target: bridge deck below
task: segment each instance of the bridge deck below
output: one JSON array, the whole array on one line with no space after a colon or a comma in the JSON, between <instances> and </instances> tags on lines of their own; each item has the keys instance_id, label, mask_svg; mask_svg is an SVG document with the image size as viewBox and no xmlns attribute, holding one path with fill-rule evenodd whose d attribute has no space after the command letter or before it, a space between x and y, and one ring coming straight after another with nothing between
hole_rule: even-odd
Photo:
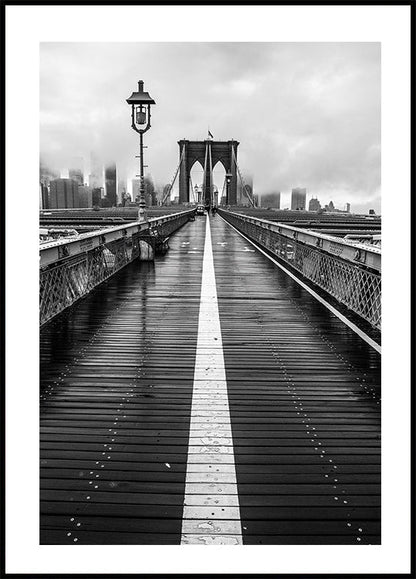
<instances>
[{"instance_id":1,"label":"bridge deck below","mask_svg":"<svg viewBox=\"0 0 416 579\"><path fill-rule=\"evenodd\" d=\"M41 543L179 544L181 537L196 357L206 217L187 224L171 238L169 253L152 263L132 263L66 313L46 326L41 334ZM380 356L301 287L256 250L217 215L210 219L214 263L242 536L243 544L375 544L380 542ZM226 526L229 508L216 521Z\"/></svg>"}]
</instances>

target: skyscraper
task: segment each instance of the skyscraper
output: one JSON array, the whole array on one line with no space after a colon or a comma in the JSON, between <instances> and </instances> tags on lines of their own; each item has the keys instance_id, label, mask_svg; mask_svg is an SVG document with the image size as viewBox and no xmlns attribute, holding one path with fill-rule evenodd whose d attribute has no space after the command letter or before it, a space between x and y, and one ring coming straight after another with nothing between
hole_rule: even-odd
<instances>
[{"instance_id":1,"label":"skyscraper","mask_svg":"<svg viewBox=\"0 0 416 579\"><path fill-rule=\"evenodd\" d=\"M316 198L311 198L309 202L309 211L318 211L321 209L321 205L318 199Z\"/></svg>"},{"instance_id":2,"label":"skyscraper","mask_svg":"<svg viewBox=\"0 0 416 579\"><path fill-rule=\"evenodd\" d=\"M104 189L100 187L95 187L97 188L92 188L92 205L97 207L101 206L101 201L104 195Z\"/></svg>"},{"instance_id":3,"label":"skyscraper","mask_svg":"<svg viewBox=\"0 0 416 579\"><path fill-rule=\"evenodd\" d=\"M98 158L95 153L91 152L91 172L89 176L89 185L93 188L99 188L103 186L103 164Z\"/></svg>"},{"instance_id":4,"label":"skyscraper","mask_svg":"<svg viewBox=\"0 0 416 579\"><path fill-rule=\"evenodd\" d=\"M84 173L83 169L84 163L82 157L76 157L72 159L68 174L69 174L69 178L75 181L80 185L84 185Z\"/></svg>"},{"instance_id":5,"label":"skyscraper","mask_svg":"<svg viewBox=\"0 0 416 579\"><path fill-rule=\"evenodd\" d=\"M276 209L280 209L280 199L281 195L280 192L273 192L275 193L270 193L262 195L260 200L261 204L261 207L268 207Z\"/></svg>"},{"instance_id":6,"label":"skyscraper","mask_svg":"<svg viewBox=\"0 0 416 579\"><path fill-rule=\"evenodd\" d=\"M48 188L45 184L41 182L40 185L40 208L43 209L49 209L49 193Z\"/></svg>"},{"instance_id":7,"label":"skyscraper","mask_svg":"<svg viewBox=\"0 0 416 579\"><path fill-rule=\"evenodd\" d=\"M155 188L152 176L149 174L147 174L144 179L145 192L145 196L146 206L149 206L148 207L157 205Z\"/></svg>"},{"instance_id":8,"label":"skyscraper","mask_svg":"<svg viewBox=\"0 0 416 579\"><path fill-rule=\"evenodd\" d=\"M90 186L84 185L83 185L78 188L79 200L79 207L83 207L87 208L89 207L93 207L93 190Z\"/></svg>"},{"instance_id":9,"label":"skyscraper","mask_svg":"<svg viewBox=\"0 0 416 579\"><path fill-rule=\"evenodd\" d=\"M291 210L305 210L306 208L306 188L293 188L292 190L291 203Z\"/></svg>"},{"instance_id":10,"label":"skyscraper","mask_svg":"<svg viewBox=\"0 0 416 579\"><path fill-rule=\"evenodd\" d=\"M50 208L70 208L79 207L78 183L72 179L61 178L50 181Z\"/></svg>"},{"instance_id":11,"label":"skyscraper","mask_svg":"<svg viewBox=\"0 0 416 579\"><path fill-rule=\"evenodd\" d=\"M117 190L118 198L118 203L121 203L123 206L123 200L125 201L127 193L127 186L126 179L124 178L119 176L118 179L118 186Z\"/></svg>"},{"instance_id":12,"label":"skyscraper","mask_svg":"<svg viewBox=\"0 0 416 579\"><path fill-rule=\"evenodd\" d=\"M48 187L49 187L50 183L51 180L56 179L60 177L60 172L54 169L52 169L44 163L41 158L40 163L40 167L39 174L40 182Z\"/></svg>"},{"instance_id":13,"label":"skyscraper","mask_svg":"<svg viewBox=\"0 0 416 579\"><path fill-rule=\"evenodd\" d=\"M134 202L138 202L140 197L140 179L135 179L132 179L132 201Z\"/></svg>"},{"instance_id":14,"label":"skyscraper","mask_svg":"<svg viewBox=\"0 0 416 579\"><path fill-rule=\"evenodd\" d=\"M108 163L105 168L105 190L106 196L111 206L117 206L117 178L116 163Z\"/></svg>"},{"instance_id":15,"label":"skyscraper","mask_svg":"<svg viewBox=\"0 0 416 579\"><path fill-rule=\"evenodd\" d=\"M145 202L147 207L157 205L156 192L152 178L149 174L144 177L144 194ZM132 201L138 203L140 199L140 180L141 179L137 178L132 180Z\"/></svg>"}]
</instances>

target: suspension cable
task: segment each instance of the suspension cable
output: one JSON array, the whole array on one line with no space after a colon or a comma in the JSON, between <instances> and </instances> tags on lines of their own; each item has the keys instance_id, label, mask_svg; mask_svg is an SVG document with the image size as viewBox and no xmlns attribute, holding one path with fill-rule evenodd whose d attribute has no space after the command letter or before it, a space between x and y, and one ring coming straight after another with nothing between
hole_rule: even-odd
<instances>
[{"instance_id":1,"label":"suspension cable","mask_svg":"<svg viewBox=\"0 0 416 579\"><path fill-rule=\"evenodd\" d=\"M221 201L224 197L224 193L226 186L226 176L224 176L224 180L221 194L221 199L220 199L218 204L220 205Z\"/></svg>"},{"instance_id":2,"label":"suspension cable","mask_svg":"<svg viewBox=\"0 0 416 579\"><path fill-rule=\"evenodd\" d=\"M255 203L252 195L248 192L248 187L245 183L240 169L236 157L235 152L232 146L232 158L235 164L242 188L243 192L249 201L252 207L255 207ZM172 180L163 197L162 201L162 205L164 205L166 201L172 190L174 184L178 175L181 164L184 156L185 150L185 145L183 145L181 154L180 159ZM225 183L225 179L222 192L222 198L224 194ZM191 186L194 200L195 202L195 198L193 189ZM207 157L205 160L205 166L207 163ZM212 176L212 169L211 174ZM205 180L205 174L204 177Z\"/></svg>"},{"instance_id":3,"label":"suspension cable","mask_svg":"<svg viewBox=\"0 0 416 579\"><path fill-rule=\"evenodd\" d=\"M167 188L162 200L162 205L164 205L173 188L173 186L175 182L184 156L185 150L185 145L183 145L181 154L178 166L177 167L172 180L168 188Z\"/></svg>"},{"instance_id":4,"label":"suspension cable","mask_svg":"<svg viewBox=\"0 0 416 579\"><path fill-rule=\"evenodd\" d=\"M239 167L237 161L235 154L234 147L232 147L232 155L234 163L235 163L242 187L242 189L244 193L248 199L250 203L253 208L255 207L255 203L253 198L251 194L249 192L243 178Z\"/></svg>"},{"instance_id":5,"label":"suspension cable","mask_svg":"<svg viewBox=\"0 0 416 579\"><path fill-rule=\"evenodd\" d=\"M193 201L196 205L198 202L198 201L195 196L195 192L194 189L191 175L189 175L190 182L192 194Z\"/></svg>"}]
</instances>

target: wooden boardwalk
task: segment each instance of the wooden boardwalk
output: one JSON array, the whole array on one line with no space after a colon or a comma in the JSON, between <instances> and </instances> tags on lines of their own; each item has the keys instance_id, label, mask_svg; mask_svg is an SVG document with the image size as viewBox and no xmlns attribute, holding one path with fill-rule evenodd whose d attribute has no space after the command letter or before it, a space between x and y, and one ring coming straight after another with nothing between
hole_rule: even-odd
<instances>
[{"instance_id":1,"label":"wooden boardwalk","mask_svg":"<svg viewBox=\"0 0 416 579\"><path fill-rule=\"evenodd\" d=\"M132 263L74 307L46 326L41 335L41 544L179 544L183 539L185 483L190 471L188 452L195 376L206 217L199 217L172 236L170 252L153 263ZM223 538L237 514L244 544L380 544L380 356L331 313L226 224L218 215L210 218L217 299L222 338L222 354L225 367L228 414L232 432L231 446L222 451L229 457L211 481L213 487L231 488L234 471L238 496L233 494L233 506L215 510L213 516ZM207 456L193 465L193 476L202 490L210 464ZM208 508L203 494L195 495L191 511L200 520ZM223 423L225 412L218 410L219 420L211 419L209 404L201 414L201 422ZM223 408L225 395L219 391L213 397L212 408Z\"/></svg>"}]
</instances>

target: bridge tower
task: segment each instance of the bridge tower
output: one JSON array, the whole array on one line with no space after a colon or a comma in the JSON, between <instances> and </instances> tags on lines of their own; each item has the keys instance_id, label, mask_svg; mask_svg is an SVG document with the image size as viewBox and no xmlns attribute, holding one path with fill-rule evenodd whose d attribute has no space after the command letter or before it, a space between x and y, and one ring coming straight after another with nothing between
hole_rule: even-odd
<instances>
[{"instance_id":1,"label":"bridge tower","mask_svg":"<svg viewBox=\"0 0 416 579\"><path fill-rule=\"evenodd\" d=\"M239 142L234 140L224 141L216 141L211 139L207 139L203 141L191 141L184 139L179 141L178 140L180 160L179 187L179 203L184 203L189 202L189 194L190 176L191 170L194 164L199 161L204 169L203 188L203 197L206 204L212 204L214 184L213 181L213 170L218 162L222 163L226 173L231 174L231 180L229 186L229 194L228 205L236 205L237 201L237 150Z\"/></svg>"}]
</instances>

